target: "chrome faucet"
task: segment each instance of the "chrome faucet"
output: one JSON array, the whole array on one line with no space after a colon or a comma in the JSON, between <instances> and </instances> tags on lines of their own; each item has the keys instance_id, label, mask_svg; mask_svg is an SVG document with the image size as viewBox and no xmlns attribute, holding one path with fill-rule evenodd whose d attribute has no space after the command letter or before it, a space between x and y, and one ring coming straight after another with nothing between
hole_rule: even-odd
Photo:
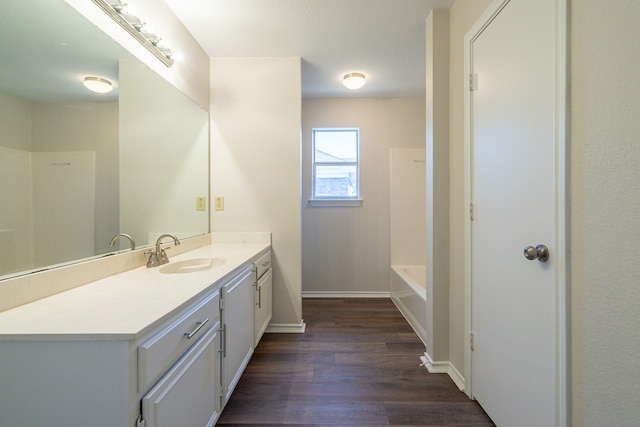
<instances>
[{"instance_id":1,"label":"chrome faucet","mask_svg":"<svg viewBox=\"0 0 640 427\"><path fill-rule=\"evenodd\" d=\"M113 247L118 239L122 237L126 238L130 241L131 251L135 250L135 242L133 238L128 234L123 233L119 233L113 237L110 243L110 246Z\"/></svg>"},{"instance_id":2,"label":"chrome faucet","mask_svg":"<svg viewBox=\"0 0 640 427\"><path fill-rule=\"evenodd\" d=\"M171 237L174 241L174 245L176 246L180 244L179 240L176 236L172 234L167 233L161 235L156 242L155 251L151 250L145 251L144 254L149 254L149 258L147 264L148 268L159 266L168 263L169 261L168 257L164 249L161 248L161 241L166 237Z\"/></svg>"}]
</instances>

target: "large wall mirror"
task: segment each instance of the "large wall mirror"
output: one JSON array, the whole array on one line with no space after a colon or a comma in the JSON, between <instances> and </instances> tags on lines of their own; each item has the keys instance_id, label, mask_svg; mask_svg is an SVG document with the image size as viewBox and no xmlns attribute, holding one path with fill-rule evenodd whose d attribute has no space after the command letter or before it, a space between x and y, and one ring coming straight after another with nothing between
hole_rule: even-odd
<instances>
[{"instance_id":1,"label":"large wall mirror","mask_svg":"<svg viewBox=\"0 0 640 427\"><path fill-rule=\"evenodd\" d=\"M2 0L0 4L0 180L0 280L45 268L128 249L129 243L120 241L114 248L108 244L117 233L131 234L138 247L153 244L161 233L170 232L184 238L209 232L208 202L203 210L197 210L196 198L208 197L208 113L143 64L62 0ZM82 84L85 75L110 79L115 89L106 95L89 92Z\"/></svg>"}]
</instances>

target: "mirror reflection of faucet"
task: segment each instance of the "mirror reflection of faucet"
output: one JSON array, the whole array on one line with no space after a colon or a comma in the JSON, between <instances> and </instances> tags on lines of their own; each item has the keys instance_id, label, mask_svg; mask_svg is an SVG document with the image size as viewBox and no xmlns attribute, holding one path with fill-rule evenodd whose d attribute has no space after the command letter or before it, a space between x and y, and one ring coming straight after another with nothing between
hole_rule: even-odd
<instances>
[{"instance_id":1,"label":"mirror reflection of faucet","mask_svg":"<svg viewBox=\"0 0 640 427\"><path fill-rule=\"evenodd\" d=\"M148 250L143 253L148 254L149 258L147 264L147 268L155 267L160 265L167 264L169 261L168 257L165 251L167 250L161 248L161 241L166 237L171 237L174 241L174 245L176 246L180 244L179 239L175 235L168 233L162 235L156 240L155 250Z\"/></svg>"},{"instance_id":2,"label":"mirror reflection of faucet","mask_svg":"<svg viewBox=\"0 0 640 427\"><path fill-rule=\"evenodd\" d=\"M134 239L128 234L124 233L119 233L113 237L110 243L110 246L113 247L118 239L122 237L123 237L129 240L132 252L136 248Z\"/></svg>"}]
</instances>

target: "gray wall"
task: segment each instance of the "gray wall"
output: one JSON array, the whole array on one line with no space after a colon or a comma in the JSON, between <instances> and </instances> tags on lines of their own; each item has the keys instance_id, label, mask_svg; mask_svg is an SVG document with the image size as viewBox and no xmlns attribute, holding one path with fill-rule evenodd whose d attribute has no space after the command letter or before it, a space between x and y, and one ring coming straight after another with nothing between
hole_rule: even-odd
<instances>
[{"instance_id":1,"label":"gray wall","mask_svg":"<svg viewBox=\"0 0 640 427\"><path fill-rule=\"evenodd\" d=\"M425 106L424 98L400 98L396 99L303 99L302 119L302 266L303 292L348 293L361 294L390 291L390 254L390 190L389 151L390 147L415 148L424 148L425 132L424 116ZM356 127L360 129L360 162L362 207L311 207L307 203L311 195L311 132L314 127Z\"/></svg>"}]
</instances>

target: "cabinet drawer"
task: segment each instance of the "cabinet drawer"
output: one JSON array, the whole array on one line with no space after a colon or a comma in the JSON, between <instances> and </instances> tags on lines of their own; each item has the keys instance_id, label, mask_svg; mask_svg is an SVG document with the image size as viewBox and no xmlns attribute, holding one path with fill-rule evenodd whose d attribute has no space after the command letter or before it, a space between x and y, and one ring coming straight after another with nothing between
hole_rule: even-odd
<instances>
[{"instance_id":1,"label":"cabinet drawer","mask_svg":"<svg viewBox=\"0 0 640 427\"><path fill-rule=\"evenodd\" d=\"M271 251L268 251L268 252L261 256L255 261L256 269L256 273L257 273L256 277L259 278L268 270L271 268Z\"/></svg>"},{"instance_id":2,"label":"cabinet drawer","mask_svg":"<svg viewBox=\"0 0 640 427\"><path fill-rule=\"evenodd\" d=\"M170 320L158 329L152 336L141 343L138 347L138 391L144 391L162 375L206 332L217 324L220 316L219 299L219 291L216 291Z\"/></svg>"}]
</instances>

